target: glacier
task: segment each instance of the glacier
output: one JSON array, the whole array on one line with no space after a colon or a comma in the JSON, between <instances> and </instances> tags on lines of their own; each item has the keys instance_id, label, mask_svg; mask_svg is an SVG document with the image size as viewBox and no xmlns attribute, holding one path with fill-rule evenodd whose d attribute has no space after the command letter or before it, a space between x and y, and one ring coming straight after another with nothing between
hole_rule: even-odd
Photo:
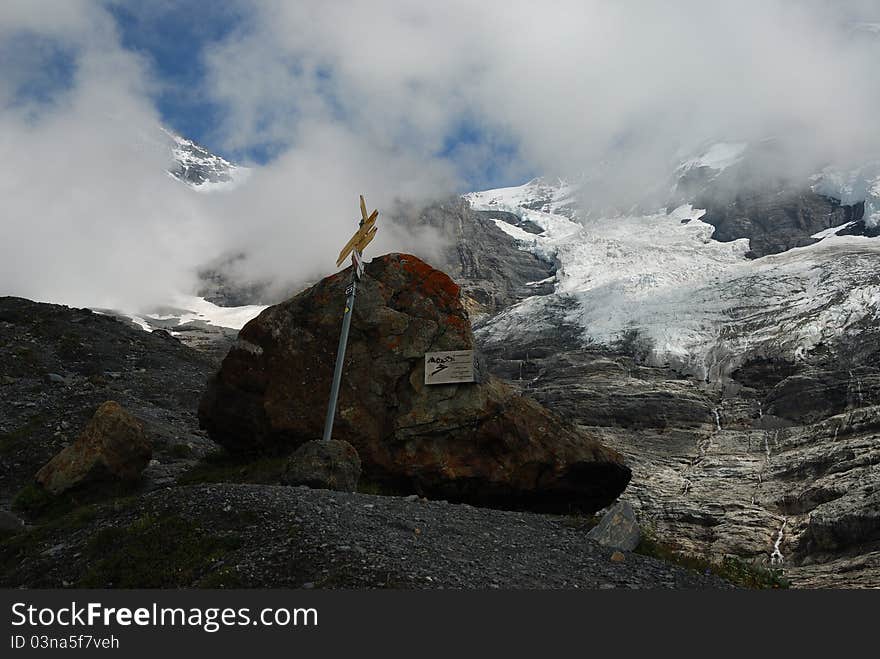
<instances>
[{"instance_id":1,"label":"glacier","mask_svg":"<svg viewBox=\"0 0 880 659\"><path fill-rule=\"evenodd\" d=\"M838 236L830 232L812 245L756 259L747 259L748 239L720 242L711 239L714 227L699 220L705 211L686 204L666 212L598 218L579 217L571 202L578 192L572 184L535 179L521 186L464 194L474 210L511 212L536 224L544 231L537 236L497 220L498 226L518 241L519 248L559 263L553 294L527 298L479 327L476 332L487 345L539 334L554 322L578 327L584 345L610 345L633 330L650 340L649 364L673 366L711 382L722 383L731 371L752 357L778 356L797 361L819 344L835 340L864 319L877 319L880 302L880 277L877 272L880 240L861 236ZM717 149L714 163L724 167L737 158L736 149L727 148L723 159ZM831 194L831 174L820 181L826 194Z\"/></svg>"}]
</instances>

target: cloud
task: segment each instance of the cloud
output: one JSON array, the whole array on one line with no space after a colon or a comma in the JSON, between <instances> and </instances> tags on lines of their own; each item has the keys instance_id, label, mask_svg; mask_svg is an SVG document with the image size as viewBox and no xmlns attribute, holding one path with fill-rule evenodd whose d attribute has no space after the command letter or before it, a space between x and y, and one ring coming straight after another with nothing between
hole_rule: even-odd
<instances>
[{"instance_id":1,"label":"cloud","mask_svg":"<svg viewBox=\"0 0 880 659\"><path fill-rule=\"evenodd\" d=\"M13 47L21 56L3 61L3 80L15 81L0 88L0 157L6 166L0 185L3 202L0 245L0 293L70 304L138 310L165 303L176 294L194 292L198 267L218 256L245 250L249 257L241 273L249 278L301 283L332 272L338 250L356 227L358 193L365 192L370 204L386 209L398 198L415 199L441 195L453 189L454 171L444 162L423 159L406 150L387 150L340 123L315 114L299 117L296 146L279 154L273 163L254 172L243 189L213 196L194 192L165 174L172 156L162 136L154 98L163 85L145 55L124 48L111 15L97 3L81 2L56 16L49 9L67 4L3 4L0 16L0 50ZM32 88L60 47L70 64L65 81L47 81L39 95ZM386 228L375 242L382 250L405 247L413 238Z\"/></svg>"},{"instance_id":2,"label":"cloud","mask_svg":"<svg viewBox=\"0 0 880 659\"><path fill-rule=\"evenodd\" d=\"M220 254L247 251L242 275L296 283L331 272L336 251L354 228L357 194L366 193L369 204L386 211L398 199L418 202L476 185L535 173L594 176L589 202L628 204L667 182L671 164L706 141L783 137L792 145L783 167L832 161L847 164L880 152L878 36L854 26L880 20L875 3L770 0L733 3L566 0L547 2L410 2L239 0L222 5L236 23L212 32L201 46L202 83L191 91L220 109L210 142L229 152L270 154L242 188L215 196L194 194L164 174L168 156L156 138L158 90L170 88L146 53L126 49L112 10L139 6L128 2L6 0L0 6L0 53L15 53L0 60L0 157L9 165L0 185L4 203L0 249L0 292L79 304L133 306L159 303L172 292L193 290L196 267ZM380 232L375 251L413 248L421 238L387 230ZM191 2L164 0L149 9L152 19L169 11L196 21Z\"/></svg>"},{"instance_id":3,"label":"cloud","mask_svg":"<svg viewBox=\"0 0 880 659\"><path fill-rule=\"evenodd\" d=\"M5 166L0 182L2 205L0 225L0 294L12 294L43 300L95 306L138 305L156 300L160 290L173 291L193 282L188 264L200 246L212 243L204 215L189 201L189 195L164 173L171 155L155 139L159 118L148 96L152 84L142 57L121 49L112 20L92 2L9 2L0 8L0 39L5 47L12 41L20 52L31 50L12 62L3 60L3 78L20 81L36 79L56 47L64 48L70 58L69 81L43 90L36 99L21 85L6 85L0 98L0 158Z\"/></svg>"},{"instance_id":4,"label":"cloud","mask_svg":"<svg viewBox=\"0 0 880 659\"><path fill-rule=\"evenodd\" d=\"M567 175L584 173L605 162L604 180L621 195L668 172L672 158L709 140L753 140L774 135L809 143L811 157L841 159L878 148L876 109L880 96L880 80L875 72L880 39L853 38L852 24L880 15L868 2L798 2L778 0L739 3L606 1L506 2L447 2L430 5L400 1L289 2L262 0L249 27L212 48L207 57L211 90L229 111L219 135L236 148L261 139L295 145L305 117L332 117L375 143L429 157L439 154L464 117L478 121L486 144L499 139L516 143L520 167ZM460 170L474 171L474 165L463 152Z\"/></svg>"}]
</instances>

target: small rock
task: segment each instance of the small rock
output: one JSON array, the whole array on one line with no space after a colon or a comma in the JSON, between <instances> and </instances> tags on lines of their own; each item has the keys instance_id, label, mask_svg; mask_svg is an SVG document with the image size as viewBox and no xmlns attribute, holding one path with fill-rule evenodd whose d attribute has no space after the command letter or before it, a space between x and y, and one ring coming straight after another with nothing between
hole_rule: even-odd
<instances>
[{"instance_id":1,"label":"small rock","mask_svg":"<svg viewBox=\"0 0 880 659\"><path fill-rule=\"evenodd\" d=\"M314 589L315 585L313 582L306 582L302 584L302 589Z\"/></svg>"},{"instance_id":2,"label":"small rock","mask_svg":"<svg viewBox=\"0 0 880 659\"><path fill-rule=\"evenodd\" d=\"M304 485L314 488L352 492L356 490L361 471L361 463L359 455L352 445L347 442L339 440L313 440L302 445L293 454L287 464L286 470L281 479L284 485Z\"/></svg>"},{"instance_id":3,"label":"small rock","mask_svg":"<svg viewBox=\"0 0 880 659\"><path fill-rule=\"evenodd\" d=\"M613 562L621 562L625 561L625 556L622 552L618 551L614 551L609 559Z\"/></svg>"},{"instance_id":4,"label":"small rock","mask_svg":"<svg viewBox=\"0 0 880 659\"><path fill-rule=\"evenodd\" d=\"M609 509L597 526L590 530L587 535L589 539L593 540L604 546L623 551L632 551L638 546L640 539L640 529L636 520L635 514L630 504L625 501L620 501Z\"/></svg>"},{"instance_id":5,"label":"small rock","mask_svg":"<svg viewBox=\"0 0 880 659\"><path fill-rule=\"evenodd\" d=\"M45 550L40 554L43 556L53 556L64 550L67 546L61 542L60 544L54 545Z\"/></svg>"},{"instance_id":6,"label":"small rock","mask_svg":"<svg viewBox=\"0 0 880 659\"><path fill-rule=\"evenodd\" d=\"M67 380L62 376L58 374L54 373L49 373L46 377L49 382L56 384L66 384Z\"/></svg>"},{"instance_id":7,"label":"small rock","mask_svg":"<svg viewBox=\"0 0 880 659\"><path fill-rule=\"evenodd\" d=\"M23 521L9 511L0 510L0 531L9 532L17 532L24 529L24 525Z\"/></svg>"}]
</instances>

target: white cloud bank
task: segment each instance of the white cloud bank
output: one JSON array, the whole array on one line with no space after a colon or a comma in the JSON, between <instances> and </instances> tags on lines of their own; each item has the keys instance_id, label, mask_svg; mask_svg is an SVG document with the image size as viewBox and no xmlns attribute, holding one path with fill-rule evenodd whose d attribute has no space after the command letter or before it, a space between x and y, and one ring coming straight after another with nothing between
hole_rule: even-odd
<instances>
[{"instance_id":1,"label":"white cloud bank","mask_svg":"<svg viewBox=\"0 0 880 659\"><path fill-rule=\"evenodd\" d=\"M5 170L0 180L0 292L75 304L130 307L162 302L170 292L192 289L196 266L225 251L247 249L251 275L299 281L331 272L335 253L352 230L358 193L365 192L371 206L387 208L394 198L425 199L462 186L462 177L484 170L496 152L486 144L514 144L513 157L493 165L502 171L536 171L565 175L605 167L601 192L617 202L659 183L674 158L708 140L749 141L770 135L785 136L798 145L792 163L857 160L880 151L877 109L880 105L880 40L872 31L853 29L860 23L880 22L875 3L765 0L730 3L613 1L501 2L410 2L239 0L250 17L221 41L206 45L204 93L224 109L214 137L228 149L281 144L281 154L237 190L213 197L194 194L165 175L167 155L148 138L160 120L152 98L159 81L143 56L125 50L105 4L90 1L6 0L0 4L0 43L22 33L40 36L73 52L76 64L70 88L37 108L15 102L16 85L40 73L40 57L0 60L0 157ZM401 237L381 232L375 252L407 246ZM465 131L477 136L470 143L449 148ZM176 4L166 0L155 11Z\"/></svg>"}]
</instances>

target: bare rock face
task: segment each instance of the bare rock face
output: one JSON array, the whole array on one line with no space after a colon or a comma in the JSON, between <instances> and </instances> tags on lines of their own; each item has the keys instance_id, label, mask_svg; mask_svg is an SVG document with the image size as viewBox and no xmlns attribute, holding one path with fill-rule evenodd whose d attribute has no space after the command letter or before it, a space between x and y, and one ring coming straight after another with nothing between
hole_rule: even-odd
<instances>
[{"instance_id":1,"label":"bare rock face","mask_svg":"<svg viewBox=\"0 0 880 659\"><path fill-rule=\"evenodd\" d=\"M56 455L36 473L36 481L52 494L59 494L78 485L101 480L115 480L130 481L138 479L152 457L152 449L149 440L145 437L141 423L114 401L107 401L100 406L75 442Z\"/></svg>"},{"instance_id":2,"label":"bare rock face","mask_svg":"<svg viewBox=\"0 0 880 659\"><path fill-rule=\"evenodd\" d=\"M365 477L390 486L442 498L511 507L600 509L614 500L631 478L621 456L567 424L539 404L487 374L473 384L424 385L424 353L431 351L474 349L470 320L461 300L458 286L445 274L410 255L390 254L370 262L357 293L334 436L355 446L361 458ZM325 279L290 300L269 308L244 327L199 406L200 421L215 441L232 451L256 451L280 445L297 446L321 434L334 364L349 270Z\"/></svg>"},{"instance_id":3,"label":"bare rock face","mask_svg":"<svg viewBox=\"0 0 880 659\"><path fill-rule=\"evenodd\" d=\"M282 477L282 483L289 485L304 485L314 488L351 492L356 491L361 471L361 462L357 452L348 442L337 440L313 440L302 445L293 454Z\"/></svg>"}]
</instances>

